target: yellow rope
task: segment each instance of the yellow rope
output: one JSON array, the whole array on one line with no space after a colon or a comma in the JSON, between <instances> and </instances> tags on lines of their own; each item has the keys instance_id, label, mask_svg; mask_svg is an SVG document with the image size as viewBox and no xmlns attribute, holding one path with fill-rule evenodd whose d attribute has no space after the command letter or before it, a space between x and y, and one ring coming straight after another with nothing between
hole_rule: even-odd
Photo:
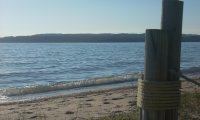
<instances>
[{"instance_id":1,"label":"yellow rope","mask_svg":"<svg viewBox=\"0 0 200 120\"><path fill-rule=\"evenodd\" d=\"M138 80L138 87L137 102L137 106L144 109L164 110L172 109L176 109L179 107L180 101L180 92L181 82L179 81L152 81L142 80Z\"/></svg>"}]
</instances>

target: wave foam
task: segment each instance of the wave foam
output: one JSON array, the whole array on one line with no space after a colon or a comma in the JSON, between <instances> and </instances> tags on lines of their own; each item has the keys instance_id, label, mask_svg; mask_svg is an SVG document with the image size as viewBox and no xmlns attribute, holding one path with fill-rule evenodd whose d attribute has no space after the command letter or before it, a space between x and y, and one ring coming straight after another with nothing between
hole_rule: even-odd
<instances>
[{"instance_id":1,"label":"wave foam","mask_svg":"<svg viewBox=\"0 0 200 120\"><path fill-rule=\"evenodd\" d=\"M60 82L46 85L41 85L33 86L18 88L10 88L2 90L0 90L0 95L3 96L15 96L26 95L30 94L43 93L52 91L63 90L71 89L85 87L96 86L110 84L120 83L129 82L136 80L139 76L139 73L133 73L131 74L121 75L105 77L101 77L87 80L73 81Z\"/></svg>"},{"instance_id":2,"label":"wave foam","mask_svg":"<svg viewBox=\"0 0 200 120\"><path fill-rule=\"evenodd\" d=\"M192 68L184 69L181 71L185 74L200 74L200 67L190 67Z\"/></svg>"}]
</instances>

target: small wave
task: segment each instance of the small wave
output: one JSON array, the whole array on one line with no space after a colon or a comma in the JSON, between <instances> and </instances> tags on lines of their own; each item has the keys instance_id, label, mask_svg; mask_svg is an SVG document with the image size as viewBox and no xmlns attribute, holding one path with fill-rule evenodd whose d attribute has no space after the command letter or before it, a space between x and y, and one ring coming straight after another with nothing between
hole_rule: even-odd
<instances>
[{"instance_id":1,"label":"small wave","mask_svg":"<svg viewBox=\"0 0 200 120\"><path fill-rule=\"evenodd\" d=\"M63 90L71 89L85 87L96 86L110 84L121 83L128 82L136 80L139 76L141 74L137 73L131 73L133 74L120 75L105 77L100 77L92 79L76 81L71 81L61 82L45 85L41 85L33 86L18 88L10 88L2 90L0 90L0 95L3 96L15 96L26 95L30 94L43 93L52 91Z\"/></svg>"},{"instance_id":2,"label":"small wave","mask_svg":"<svg viewBox=\"0 0 200 120\"><path fill-rule=\"evenodd\" d=\"M5 100L9 97L5 96L1 96L0 94L0 100L3 101L1 100Z\"/></svg>"},{"instance_id":3,"label":"small wave","mask_svg":"<svg viewBox=\"0 0 200 120\"><path fill-rule=\"evenodd\" d=\"M184 69L183 68L182 73L187 74L195 74L193 75L198 74L200 74L200 67L190 67L192 68Z\"/></svg>"}]
</instances>

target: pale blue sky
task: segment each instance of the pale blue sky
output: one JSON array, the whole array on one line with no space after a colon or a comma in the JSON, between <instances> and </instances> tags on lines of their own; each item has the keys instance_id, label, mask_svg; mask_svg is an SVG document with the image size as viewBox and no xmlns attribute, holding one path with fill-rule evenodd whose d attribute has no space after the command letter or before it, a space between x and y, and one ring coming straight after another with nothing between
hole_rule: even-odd
<instances>
[{"instance_id":1,"label":"pale blue sky","mask_svg":"<svg viewBox=\"0 0 200 120\"><path fill-rule=\"evenodd\" d=\"M161 4L161 0L0 0L0 36L10 36L27 35L47 33L144 33L146 28L160 28ZM183 33L194 34L200 34L200 14L199 16L200 8L200 0L185 0L184 13L183 29Z\"/></svg>"}]
</instances>

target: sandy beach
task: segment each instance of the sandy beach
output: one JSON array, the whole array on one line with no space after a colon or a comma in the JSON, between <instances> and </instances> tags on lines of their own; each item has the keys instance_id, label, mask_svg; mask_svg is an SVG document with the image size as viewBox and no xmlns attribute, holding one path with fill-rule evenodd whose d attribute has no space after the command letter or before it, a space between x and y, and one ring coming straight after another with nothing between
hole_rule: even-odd
<instances>
[{"instance_id":1,"label":"sandy beach","mask_svg":"<svg viewBox=\"0 0 200 120\"><path fill-rule=\"evenodd\" d=\"M136 108L137 87L124 87L126 88L121 88L106 90L97 91L80 93L59 96L40 99L38 100L22 102L17 102L0 104L0 120L24 120L28 119L39 120L71 120L75 119L78 120L82 120L92 118L97 118L99 117L108 116L112 114L126 113L134 111L137 107ZM182 83L182 87L181 91L189 91L191 92L195 90L200 92L200 87L191 83L184 81ZM200 82L200 78L196 81Z\"/></svg>"}]
</instances>

